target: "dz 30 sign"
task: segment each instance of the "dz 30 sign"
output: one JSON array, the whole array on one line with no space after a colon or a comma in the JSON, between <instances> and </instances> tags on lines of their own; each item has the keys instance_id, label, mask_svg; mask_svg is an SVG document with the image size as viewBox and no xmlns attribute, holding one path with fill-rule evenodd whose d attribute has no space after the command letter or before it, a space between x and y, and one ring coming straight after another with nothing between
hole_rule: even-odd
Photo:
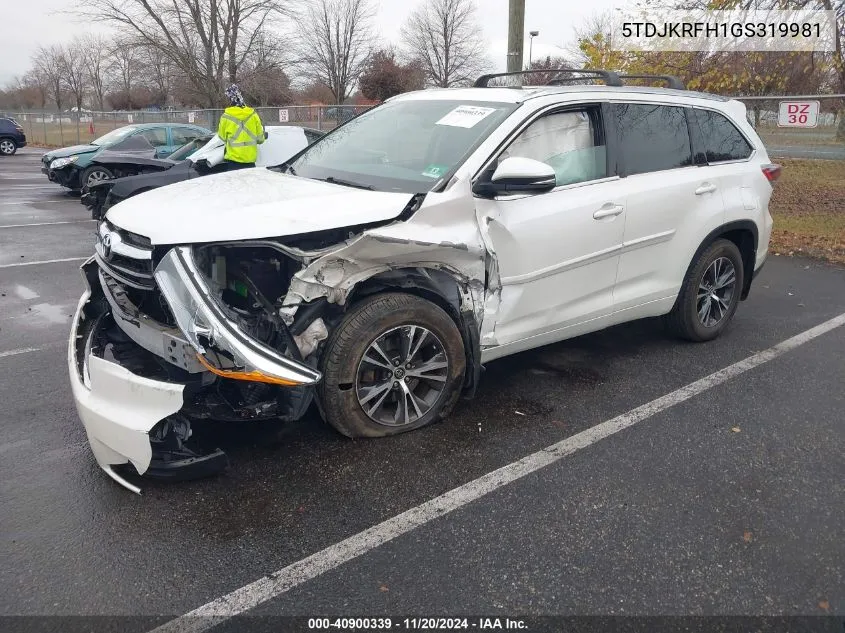
<instances>
[{"instance_id":1,"label":"dz 30 sign","mask_svg":"<svg viewBox=\"0 0 845 633\"><path fill-rule=\"evenodd\" d=\"M778 120L778 127L816 127L818 121L819 107L819 101L781 101L779 105Z\"/></svg>"}]
</instances>

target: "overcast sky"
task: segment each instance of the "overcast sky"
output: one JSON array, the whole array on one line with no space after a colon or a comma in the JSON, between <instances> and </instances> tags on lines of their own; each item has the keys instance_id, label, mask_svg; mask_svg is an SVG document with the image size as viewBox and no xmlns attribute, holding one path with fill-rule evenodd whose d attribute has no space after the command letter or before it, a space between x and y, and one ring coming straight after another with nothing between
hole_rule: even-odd
<instances>
[{"instance_id":1,"label":"overcast sky","mask_svg":"<svg viewBox=\"0 0 845 633\"><path fill-rule=\"evenodd\" d=\"M72 13L73 9L83 4L85 0L29 0L8 9L6 17L15 26L5 30L0 42L0 86L27 70L31 56L40 45L63 42L78 34L82 34L106 27L82 21ZM610 9L615 4L625 4L617 0L526 0L525 31L540 30L540 35L534 39L534 58L561 53L557 46L565 46L573 40L572 28L579 25L592 14ZM476 0L482 35L488 46L491 59L499 68L504 68L507 42L507 26L508 0ZM398 43L399 30L410 10L425 0L373 0L379 8L376 20L376 31L386 40ZM526 62L529 39L526 34Z\"/></svg>"}]
</instances>

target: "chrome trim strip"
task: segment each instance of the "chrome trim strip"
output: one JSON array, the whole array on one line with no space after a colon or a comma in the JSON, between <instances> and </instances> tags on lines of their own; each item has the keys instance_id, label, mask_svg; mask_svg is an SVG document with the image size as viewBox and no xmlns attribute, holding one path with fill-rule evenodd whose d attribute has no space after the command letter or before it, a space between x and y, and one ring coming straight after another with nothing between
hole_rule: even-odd
<instances>
[{"instance_id":1,"label":"chrome trim strip","mask_svg":"<svg viewBox=\"0 0 845 633\"><path fill-rule=\"evenodd\" d=\"M112 230L107 229L106 222L101 222L98 228L98 236L97 247L101 246L103 239L107 234L111 234L111 251L116 254L133 259L144 261L151 261L152 257L152 249L142 249L126 243L120 234L118 229Z\"/></svg>"},{"instance_id":2,"label":"chrome trim strip","mask_svg":"<svg viewBox=\"0 0 845 633\"><path fill-rule=\"evenodd\" d=\"M153 290L155 287L152 277L149 278L149 284L145 284L127 277L123 275L135 275L134 271L127 270L113 265L103 259L101 255L95 250L94 257L100 267L116 280L134 288L144 290ZM135 276L147 279L139 274Z\"/></svg>"}]
</instances>

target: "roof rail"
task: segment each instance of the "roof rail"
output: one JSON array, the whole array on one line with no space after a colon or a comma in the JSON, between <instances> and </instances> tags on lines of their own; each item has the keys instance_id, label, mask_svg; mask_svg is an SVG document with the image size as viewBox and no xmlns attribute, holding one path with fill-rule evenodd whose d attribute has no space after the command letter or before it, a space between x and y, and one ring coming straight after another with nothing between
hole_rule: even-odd
<instances>
[{"instance_id":1,"label":"roof rail","mask_svg":"<svg viewBox=\"0 0 845 633\"><path fill-rule=\"evenodd\" d=\"M653 79L663 81L667 83L667 87L671 89L686 90L684 83L680 78L670 75L641 75L627 74L625 75L619 75L620 79Z\"/></svg>"},{"instance_id":2,"label":"roof rail","mask_svg":"<svg viewBox=\"0 0 845 633\"><path fill-rule=\"evenodd\" d=\"M489 87L489 81L497 77L516 76L541 73L545 74L566 72L571 73L577 73L588 76L575 78L581 80L593 77L596 77L603 80L606 85L611 86L622 86L623 84L618 74L612 71L603 70L585 69L556 68L554 69L535 69L519 71L485 74L479 77L473 84L474 87ZM554 77L547 85L554 85L569 79L563 78Z\"/></svg>"}]
</instances>

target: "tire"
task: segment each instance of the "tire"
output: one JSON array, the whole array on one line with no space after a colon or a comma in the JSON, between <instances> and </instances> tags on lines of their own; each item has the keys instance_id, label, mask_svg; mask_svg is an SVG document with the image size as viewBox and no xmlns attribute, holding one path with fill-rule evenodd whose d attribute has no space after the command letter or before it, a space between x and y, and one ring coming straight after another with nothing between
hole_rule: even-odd
<instances>
[{"instance_id":1,"label":"tire","mask_svg":"<svg viewBox=\"0 0 845 633\"><path fill-rule=\"evenodd\" d=\"M740 251L733 242L723 239L718 239L705 249L689 268L672 311L664 319L669 330L678 337L696 342L708 341L717 338L727 326L737 309L743 286L745 273ZM728 283L731 267L733 271L733 285Z\"/></svg>"},{"instance_id":2,"label":"tire","mask_svg":"<svg viewBox=\"0 0 845 633\"><path fill-rule=\"evenodd\" d=\"M0 155L5 156L10 156L15 154L18 148L18 146L14 139L8 138L0 138Z\"/></svg>"},{"instance_id":3,"label":"tire","mask_svg":"<svg viewBox=\"0 0 845 633\"><path fill-rule=\"evenodd\" d=\"M323 379L318 388L320 409L326 421L342 434L350 438L388 436L416 429L446 417L459 397L466 365L466 360L462 337L452 318L439 306L413 295L398 293L386 293L367 298L353 308L330 336L321 364ZM375 342L386 355L380 356L372 346Z\"/></svg>"},{"instance_id":4,"label":"tire","mask_svg":"<svg viewBox=\"0 0 845 633\"><path fill-rule=\"evenodd\" d=\"M92 165L85 169L80 176L80 185L79 189L84 192L89 188L89 179L98 174L103 174L107 177L97 180L108 180L113 178L112 172L106 168L98 165Z\"/></svg>"}]
</instances>

